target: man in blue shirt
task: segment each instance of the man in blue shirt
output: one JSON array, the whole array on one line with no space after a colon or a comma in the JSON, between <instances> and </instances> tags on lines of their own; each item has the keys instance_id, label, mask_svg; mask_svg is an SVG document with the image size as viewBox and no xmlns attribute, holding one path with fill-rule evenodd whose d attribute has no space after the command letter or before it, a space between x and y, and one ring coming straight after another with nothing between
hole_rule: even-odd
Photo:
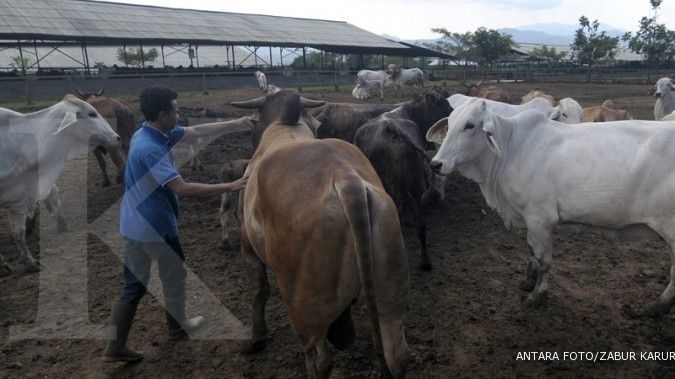
<instances>
[{"instance_id":1,"label":"man in blue shirt","mask_svg":"<svg viewBox=\"0 0 675 379\"><path fill-rule=\"evenodd\" d=\"M164 295L166 317L170 338L178 339L199 328L204 322L204 318L200 316L189 319L185 317L185 280L184 255L178 238L177 219L179 211L177 196L196 197L211 197L230 191L237 191L245 187L247 178L242 178L232 183L206 184L185 182L174 166L171 148L182 139L194 139L204 137L214 137L229 131L240 130L242 125L250 125L251 117L247 116L233 121L204 124L186 128L177 126L177 94L168 88L156 87L144 90L140 97L140 106L146 120L132 137L124 178L125 191L121 206L120 231L125 240L124 275L125 286L111 313L109 339L107 346L103 353L103 361L137 361L143 359L142 355L128 348L126 341L139 302L146 292L152 260L157 262Z\"/></svg>"}]
</instances>

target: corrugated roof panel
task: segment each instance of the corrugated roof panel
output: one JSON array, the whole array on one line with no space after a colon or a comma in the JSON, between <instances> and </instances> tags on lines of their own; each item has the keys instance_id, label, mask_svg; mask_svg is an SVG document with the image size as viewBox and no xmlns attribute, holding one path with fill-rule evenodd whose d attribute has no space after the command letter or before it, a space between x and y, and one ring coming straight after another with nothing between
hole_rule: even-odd
<instances>
[{"instance_id":1,"label":"corrugated roof panel","mask_svg":"<svg viewBox=\"0 0 675 379\"><path fill-rule=\"evenodd\" d=\"M14 33L0 32L0 38L12 40L21 37L19 33L34 35L56 36L65 39L75 37L79 38L96 39L100 42L124 39L146 39L148 43L159 43L163 41L175 43L232 43L286 46L293 44L308 46L329 46L333 49L351 49L355 47L375 49L386 49L404 54L411 53L410 48L344 22L271 16L165 8L84 0L0 0L0 25L18 26ZM33 17L47 18L51 22L37 22ZM116 32L111 36L111 30ZM24 17L31 17L28 21Z\"/></svg>"}]
</instances>

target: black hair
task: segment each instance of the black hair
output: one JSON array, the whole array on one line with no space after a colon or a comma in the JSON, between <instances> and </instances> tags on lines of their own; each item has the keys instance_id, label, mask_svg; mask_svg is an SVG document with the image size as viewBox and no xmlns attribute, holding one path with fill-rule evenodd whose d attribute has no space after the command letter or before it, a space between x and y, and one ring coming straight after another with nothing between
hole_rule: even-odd
<instances>
[{"instance_id":1,"label":"black hair","mask_svg":"<svg viewBox=\"0 0 675 379\"><path fill-rule=\"evenodd\" d=\"M159 113L163 111L168 112L172 111L172 100L177 99L177 94L172 90L166 87L151 87L143 90L140 96L140 108L147 121L158 121Z\"/></svg>"}]
</instances>

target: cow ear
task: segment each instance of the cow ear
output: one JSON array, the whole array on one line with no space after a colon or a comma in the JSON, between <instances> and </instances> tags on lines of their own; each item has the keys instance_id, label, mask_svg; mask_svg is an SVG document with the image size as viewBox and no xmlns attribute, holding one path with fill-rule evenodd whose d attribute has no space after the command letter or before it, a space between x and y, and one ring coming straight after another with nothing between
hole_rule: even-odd
<instances>
[{"instance_id":1,"label":"cow ear","mask_svg":"<svg viewBox=\"0 0 675 379\"><path fill-rule=\"evenodd\" d=\"M500 159L507 152L508 138L508 132L504 117L497 116L486 110L483 115L483 129L485 133L489 147Z\"/></svg>"},{"instance_id":2,"label":"cow ear","mask_svg":"<svg viewBox=\"0 0 675 379\"><path fill-rule=\"evenodd\" d=\"M553 120L558 121L560 117L560 108L558 105L550 110L549 117L549 119Z\"/></svg>"},{"instance_id":3,"label":"cow ear","mask_svg":"<svg viewBox=\"0 0 675 379\"><path fill-rule=\"evenodd\" d=\"M68 127L73 124L77 122L76 112L71 110L67 110L63 118L60 122L59 126L55 132L54 133L55 135L60 133Z\"/></svg>"},{"instance_id":4,"label":"cow ear","mask_svg":"<svg viewBox=\"0 0 675 379\"><path fill-rule=\"evenodd\" d=\"M445 117L436 122L427 132L426 137L427 141L436 143L440 145L443 141L447 133L448 123L448 117Z\"/></svg>"}]
</instances>

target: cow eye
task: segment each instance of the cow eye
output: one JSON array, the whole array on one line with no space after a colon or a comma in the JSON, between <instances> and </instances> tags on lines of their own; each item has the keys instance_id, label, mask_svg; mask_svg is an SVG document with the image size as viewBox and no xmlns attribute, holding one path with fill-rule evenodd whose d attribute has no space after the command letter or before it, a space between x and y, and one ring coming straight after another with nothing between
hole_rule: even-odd
<instances>
[{"instance_id":1,"label":"cow eye","mask_svg":"<svg viewBox=\"0 0 675 379\"><path fill-rule=\"evenodd\" d=\"M470 123L466 124L466 125L464 129L465 130L473 129L474 127L475 126L471 123Z\"/></svg>"},{"instance_id":2,"label":"cow eye","mask_svg":"<svg viewBox=\"0 0 675 379\"><path fill-rule=\"evenodd\" d=\"M88 115L88 116L92 118L96 118L97 117L97 113L92 111L93 112L89 112Z\"/></svg>"}]
</instances>

